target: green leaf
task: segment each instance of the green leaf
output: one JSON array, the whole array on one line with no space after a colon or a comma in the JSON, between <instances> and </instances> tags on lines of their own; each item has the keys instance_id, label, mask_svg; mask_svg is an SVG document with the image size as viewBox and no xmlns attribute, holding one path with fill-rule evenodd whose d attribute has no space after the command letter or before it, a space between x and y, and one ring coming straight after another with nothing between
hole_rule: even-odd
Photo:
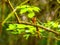
<instances>
[{"instance_id":1,"label":"green leaf","mask_svg":"<svg viewBox=\"0 0 60 45\"><path fill-rule=\"evenodd\" d=\"M29 31L31 34L35 34L36 28L32 26L29 27Z\"/></svg>"},{"instance_id":2,"label":"green leaf","mask_svg":"<svg viewBox=\"0 0 60 45\"><path fill-rule=\"evenodd\" d=\"M55 22L53 26L55 28L59 27L58 26L58 22Z\"/></svg>"},{"instance_id":3,"label":"green leaf","mask_svg":"<svg viewBox=\"0 0 60 45\"><path fill-rule=\"evenodd\" d=\"M30 12L28 15L29 18L31 18L35 16L35 13L34 12Z\"/></svg>"},{"instance_id":4,"label":"green leaf","mask_svg":"<svg viewBox=\"0 0 60 45\"><path fill-rule=\"evenodd\" d=\"M26 13L28 11L27 8L24 8L20 10L20 14Z\"/></svg>"},{"instance_id":5,"label":"green leaf","mask_svg":"<svg viewBox=\"0 0 60 45\"><path fill-rule=\"evenodd\" d=\"M32 7L34 11L39 12L40 9L37 7Z\"/></svg>"},{"instance_id":6,"label":"green leaf","mask_svg":"<svg viewBox=\"0 0 60 45\"><path fill-rule=\"evenodd\" d=\"M57 31L60 32L60 30Z\"/></svg>"},{"instance_id":7,"label":"green leaf","mask_svg":"<svg viewBox=\"0 0 60 45\"><path fill-rule=\"evenodd\" d=\"M22 33L26 30L22 29L17 29L19 35L20 34Z\"/></svg>"},{"instance_id":8,"label":"green leaf","mask_svg":"<svg viewBox=\"0 0 60 45\"><path fill-rule=\"evenodd\" d=\"M18 34L18 32L10 32L13 34Z\"/></svg>"},{"instance_id":9,"label":"green leaf","mask_svg":"<svg viewBox=\"0 0 60 45\"><path fill-rule=\"evenodd\" d=\"M34 8L30 7L26 9L28 9L28 12L32 12L34 10L32 9Z\"/></svg>"},{"instance_id":10,"label":"green leaf","mask_svg":"<svg viewBox=\"0 0 60 45\"><path fill-rule=\"evenodd\" d=\"M28 5L20 5L22 6L17 6L18 9L27 8L31 6Z\"/></svg>"},{"instance_id":11,"label":"green leaf","mask_svg":"<svg viewBox=\"0 0 60 45\"><path fill-rule=\"evenodd\" d=\"M25 30L26 33L31 32L29 30Z\"/></svg>"},{"instance_id":12,"label":"green leaf","mask_svg":"<svg viewBox=\"0 0 60 45\"><path fill-rule=\"evenodd\" d=\"M25 37L27 40L29 38L30 34L26 34L22 36Z\"/></svg>"},{"instance_id":13,"label":"green leaf","mask_svg":"<svg viewBox=\"0 0 60 45\"><path fill-rule=\"evenodd\" d=\"M44 32L44 30L40 28L39 29L40 33Z\"/></svg>"},{"instance_id":14,"label":"green leaf","mask_svg":"<svg viewBox=\"0 0 60 45\"><path fill-rule=\"evenodd\" d=\"M26 8L27 6L28 5L23 5L19 8Z\"/></svg>"},{"instance_id":15,"label":"green leaf","mask_svg":"<svg viewBox=\"0 0 60 45\"><path fill-rule=\"evenodd\" d=\"M16 29L16 25L14 24L9 24L9 28L8 26L7 30L15 30Z\"/></svg>"},{"instance_id":16,"label":"green leaf","mask_svg":"<svg viewBox=\"0 0 60 45\"><path fill-rule=\"evenodd\" d=\"M24 8L31 7L29 5L23 5L19 8Z\"/></svg>"},{"instance_id":17,"label":"green leaf","mask_svg":"<svg viewBox=\"0 0 60 45\"><path fill-rule=\"evenodd\" d=\"M27 26L23 24L19 24L18 23L17 28L25 28Z\"/></svg>"},{"instance_id":18,"label":"green leaf","mask_svg":"<svg viewBox=\"0 0 60 45\"><path fill-rule=\"evenodd\" d=\"M60 28L60 25L58 25L58 28Z\"/></svg>"},{"instance_id":19,"label":"green leaf","mask_svg":"<svg viewBox=\"0 0 60 45\"><path fill-rule=\"evenodd\" d=\"M60 30L57 31L60 32Z\"/></svg>"},{"instance_id":20,"label":"green leaf","mask_svg":"<svg viewBox=\"0 0 60 45\"><path fill-rule=\"evenodd\" d=\"M15 8L19 9L22 7L18 6Z\"/></svg>"}]
</instances>

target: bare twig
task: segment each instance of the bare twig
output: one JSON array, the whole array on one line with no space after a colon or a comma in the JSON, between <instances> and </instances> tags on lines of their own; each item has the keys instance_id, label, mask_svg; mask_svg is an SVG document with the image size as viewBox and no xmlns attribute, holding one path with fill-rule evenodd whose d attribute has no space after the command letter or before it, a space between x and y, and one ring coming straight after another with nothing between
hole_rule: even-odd
<instances>
[{"instance_id":1,"label":"bare twig","mask_svg":"<svg viewBox=\"0 0 60 45\"><path fill-rule=\"evenodd\" d=\"M14 9L14 8L10 1L11 0L7 0L8 5L10 6L13 11ZM20 19L15 11L15 15L19 23Z\"/></svg>"},{"instance_id":2,"label":"bare twig","mask_svg":"<svg viewBox=\"0 0 60 45\"><path fill-rule=\"evenodd\" d=\"M10 1L11 0L7 0L7 2L11 8L13 11L14 9L14 8ZM18 21L19 24L20 20L20 19L16 12L15 11L15 15ZM28 2L30 0L27 0L22 3L19 5L22 5Z\"/></svg>"},{"instance_id":3,"label":"bare twig","mask_svg":"<svg viewBox=\"0 0 60 45\"><path fill-rule=\"evenodd\" d=\"M16 11L18 8L16 6L15 10L12 6L11 4L9 5L13 8L12 9L14 9L8 16L7 17L2 23L3 26L4 24L12 15L12 14L16 13ZM27 0L25 1L18 6L20 6L28 2L30 0ZM8 1L10 0L6 0ZM10 2L9 1L9 3L10 3ZM16 15L17 17L17 14ZM18 20L19 20L19 19L18 18Z\"/></svg>"}]
</instances>

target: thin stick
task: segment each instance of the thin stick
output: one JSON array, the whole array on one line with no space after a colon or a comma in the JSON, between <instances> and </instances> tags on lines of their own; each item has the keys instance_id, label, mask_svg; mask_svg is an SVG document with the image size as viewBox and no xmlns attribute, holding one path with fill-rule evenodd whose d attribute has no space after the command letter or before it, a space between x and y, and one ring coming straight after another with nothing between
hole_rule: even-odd
<instances>
[{"instance_id":1,"label":"thin stick","mask_svg":"<svg viewBox=\"0 0 60 45\"><path fill-rule=\"evenodd\" d=\"M4 24L12 15L13 14L15 13L18 8L16 7L7 17L2 23L3 26ZM30 0L28 0L24 1L24 2L20 4L20 6L28 2ZM11 5L11 7L12 7L12 6ZM18 18L18 20L19 20L19 19Z\"/></svg>"}]
</instances>

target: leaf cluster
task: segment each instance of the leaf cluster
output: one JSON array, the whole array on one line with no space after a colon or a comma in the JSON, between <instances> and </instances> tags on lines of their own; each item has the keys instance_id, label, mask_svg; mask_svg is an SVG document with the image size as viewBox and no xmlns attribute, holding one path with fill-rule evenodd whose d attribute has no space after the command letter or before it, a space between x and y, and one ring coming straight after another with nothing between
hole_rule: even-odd
<instances>
[{"instance_id":1,"label":"leaf cluster","mask_svg":"<svg viewBox=\"0 0 60 45\"><path fill-rule=\"evenodd\" d=\"M60 32L60 26L59 22L47 21L49 22L45 23L44 24L45 27L54 29L56 31Z\"/></svg>"},{"instance_id":2,"label":"leaf cluster","mask_svg":"<svg viewBox=\"0 0 60 45\"><path fill-rule=\"evenodd\" d=\"M36 27L28 25L20 24L9 24L8 28L6 29L9 33L14 34L24 34L24 37L28 38L30 35L37 36L38 35L36 31ZM44 32L44 30L40 28L39 27L39 31L42 35L42 32Z\"/></svg>"},{"instance_id":3,"label":"leaf cluster","mask_svg":"<svg viewBox=\"0 0 60 45\"><path fill-rule=\"evenodd\" d=\"M35 12L39 12L40 10L41 9L35 6L25 5L21 5L23 6L18 6L16 7L20 10L20 14L24 14L27 13L29 15L26 15L30 18L34 17L35 16Z\"/></svg>"}]
</instances>

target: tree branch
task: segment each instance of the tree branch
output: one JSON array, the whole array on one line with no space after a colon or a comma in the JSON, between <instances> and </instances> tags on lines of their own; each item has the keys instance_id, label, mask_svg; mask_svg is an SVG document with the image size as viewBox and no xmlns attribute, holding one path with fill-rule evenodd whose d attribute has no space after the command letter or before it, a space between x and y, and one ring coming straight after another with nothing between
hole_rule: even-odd
<instances>
[{"instance_id":1,"label":"tree branch","mask_svg":"<svg viewBox=\"0 0 60 45\"><path fill-rule=\"evenodd\" d=\"M23 24L30 25L41 28L45 30L50 32L55 33L55 34L60 36L60 34L57 32L51 29L45 27L41 25L37 25L26 22L21 22L21 21L18 23Z\"/></svg>"},{"instance_id":2,"label":"tree branch","mask_svg":"<svg viewBox=\"0 0 60 45\"><path fill-rule=\"evenodd\" d=\"M24 24L33 26L41 28L45 30L53 33L59 36L60 36L60 33L57 32L51 29L45 27L41 25L40 26L35 24L32 24L28 22L25 22L19 21L19 24ZM15 9L10 5L13 10L14 11L10 14L9 15L11 16L12 13L16 13L16 10L17 9ZM25 1L25 2L20 5L27 3L26 2L28 1ZM5 23L8 18L5 20L6 21L1 24L4 24ZM18 14L16 14L16 15L17 15ZM10 18L11 17L9 17L9 18Z\"/></svg>"},{"instance_id":3,"label":"tree branch","mask_svg":"<svg viewBox=\"0 0 60 45\"><path fill-rule=\"evenodd\" d=\"M14 10L14 8L10 1L11 0L7 0L7 2L11 9ZM20 19L15 11L15 16L16 16L18 23L20 20Z\"/></svg>"},{"instance_id":4,"label":"tree branch","mask_svg":"<svg viewBox=\"0 0 60 45\"><path fill-rule=\"evenodd\" d=\"M16 13L16 11L18 8L17 9L18 5L15 9L12 7L11 3L10 5L12 8L13 9L14 9L8 16L7 17L2 23L3 26L5 22L15 13ZM27 0L25 1L19 5L20 6L28 2L30 0ZM6 0L8 1L10 0ZM10 2L9 1L9 3L10 3ZM17 17L17 14L16 15ZM18 18L18 20L19 20L19 19Z\"/></svg>"},{"instance_id":5,"label":"tree branch","mask_svg":"<svg viewBox=\"0 0 60 45\"><path fill-rule=\"evenodd\" d=\"M57 32L49 28L45 27L41 25L32 24L28 22L20 21L19 24L31 25L32 26L41 28L45 30L46 31L52 32L53 33L57 35L58 36L60 36L60 33ZM10 22L10 24L11 24L11 23Z\"/></svg>"}]
</instances>

